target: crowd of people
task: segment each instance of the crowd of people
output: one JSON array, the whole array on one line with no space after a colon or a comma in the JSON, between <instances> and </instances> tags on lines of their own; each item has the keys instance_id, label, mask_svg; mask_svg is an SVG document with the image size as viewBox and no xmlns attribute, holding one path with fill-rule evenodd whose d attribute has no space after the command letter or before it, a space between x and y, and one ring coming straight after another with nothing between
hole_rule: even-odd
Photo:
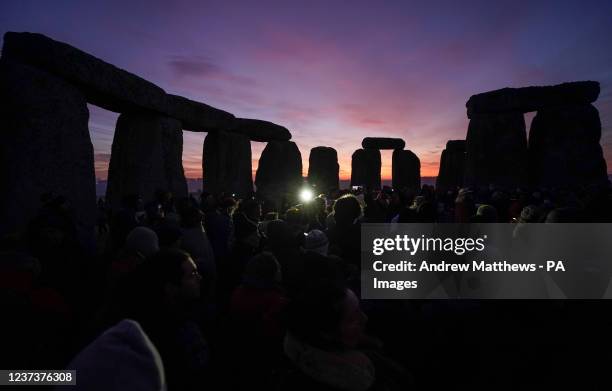
<instances>
[{"instance_id":1,"label":"crowd of people","mask_svg":"<svg viewBox=\"0 0 612 391\"><path fill-rule=\"evenodd\" d=\"M77 384L84 389L152 389L184 390L227 389L324 390L397 390L430 385L435 372L423 360L440 363L446 360L433 357L436 349L443 355L450 354L459 329L473 335L474 313L481 319L491 317L491 305L469 302L430 303L424 300L404 303L360 302L361 223L463 223L612 222L612 194L607 187L580 187L556 189L461 188L441 192L425 184L421 189L341 190L301 202L284 196L283 201L202 193L181 200L162 190L147 204L137 195L125 197L121 206L112 211L102 198L98 202L97 252L88 251L79 241L70 208L62 196L45 195L42 208L25 231L3 237L0 250L0 298L5 314L0 341L3 368L68 368L77 370ZM527 317L555 314L555 309L523 305L519 311ZM481 378L471 378L462 384L480 384ZM419 361L410 354L411 350L422 352ZM481 353L470 352L469 357L481 359Z\"/></svg>"}]
</instances>

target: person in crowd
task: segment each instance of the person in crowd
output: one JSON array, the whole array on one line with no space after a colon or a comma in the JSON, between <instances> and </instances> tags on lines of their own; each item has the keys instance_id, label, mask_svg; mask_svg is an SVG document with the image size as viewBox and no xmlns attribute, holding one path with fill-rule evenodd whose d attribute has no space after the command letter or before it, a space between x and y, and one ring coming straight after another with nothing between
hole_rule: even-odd
<instances>
[{"instance_id":1,"label":"person in crowd","mask_svg":"<svg viewBox=\"0 0 612 391\"><path fill-rule=\"evenodd\" d=\"M355 196L349 194L341 197L335 201L333 210L335 225L328 232L330 244L330 253L338 256L351 263L358 265L360 264L360 239L361 235L360 228L360 219L363 215L361 205Z\"/></svg>"},{"instance_id":2,"label":"person in crowd","mask_svg":"<svg viewBox=\"0 0 612 391\"><path fill-rule=\"evenodd\" d=\"M282 220L275 220L268 223L268 236L265 250L271 252L275 256L281 267L281 271L285 287L289 289L301 278L301 262L303 251L298 240L294 236L287 223Z\"/></svg>"},{"instance_id":3,"label":"person in crowd","mask_svg":"<svg viewBox=\"0 0 612 391\"><path fill-rule=\"evenodd\" d=\"M306 208L302 205L298 205L290 208L285 212L285 220L287 224L288 229L290 230L291 234L299 244L303 244L304 235L309 224Z\"/></svg>"},{"instance_id":4,"label":"person in crowd","mask_svg":"<svg viewBox=\"0 0 612 391\"><path fill-rule=\"evenodd\" d=\"M217 274L215 258L213 250L203 225L203 214L196 206L190 205L181 209L181 231L180 248L189 253L196 264L203 277L202 282L202 286L209 290L201 293L208 298L215 290Z\"/></svg>"},{"instance_id":5,"label":"person in crowd","mask_svg":"<svg viewBox=\"0 0 612 391\"><path fill-rule=\"evenodd\" d=\"M234 233L234 229L232 220L232 216L236 203L233 197L229 196L222 196L218 203L216 203L217 207L205 212L205 228L210 240L217 263L221 264L229 255Z\"/></svg>"},{"instance_id":6,"label":"person in crowd","mask_svg":"<svg viewBox=\"0 0 612 391\"><path fill-rule=\"evenodd\" d=\"M483 204L478 207L475 218L471 221L477 223L498 223L498 213L496 208L491 205Z\"/></svg>"},{"instance_id":7,"label":"person in crowd","mask_svg":"<svg viewBox=\"0 0 612 391\"><path fill-rule=\"evenodd\" d=\"M195 320L197 307L201 294L201 276L194 261L188 253L178 249L164 248L146 260L132 276L131 284L121 299L124 303L124 312L119 314L119 319L129 318L137 321L159 351L167 374L168 389L187 390L202 390L211 382L209 346Z\"/></svg>"},{"instance_id":8,"label":"person in crowd","mask_svg":"<svg viewBox=\"0 0 612 391\"><path fill-rule=\"evenodd\" d=\"M329 248L329 241L326 234L322 231L317 229L313 229L307 233L304 242L303 246L304 250L309 251L313 251L325 256L329 255L328 254Z\"/></svg>"},{"instance_id":9,"label":"person in crowd","mask_svg":"<svg viewBox=\"0 0 612 391\"><path fill-rule=\"evenodd\" d=\"M307 221L307 226L306 231L310 231L316 229L322 231L326 231L326 216L327 218L326 207L327 202L324 195L320 195L305 205L305 210Z\"/></svg>"},{"instance_id":10,"label":"person in crowd","mask_svg":"<svg viewBox=\"0 0 612 391\"><path fill-rule=\"evenodd\" d=\"M282 334L278 316L282 307L286 304L287 300L281 287L282 275L280 265L273 254L268 252L261 252L249 261L244 272L242 282L234 291L231 298L230 313L234 320L243 327L248 327L250 332L265 338L275 338Z\"/></svg>"},{"instance_id":11,"label":"person in crowd","mask_svg":"<svg viewBox=\"0 0 612 391\"><path fill-rule=\"evenodd\" d=\"M474 199L473 191L467 188L463 188L459 190L459 191L457 196L455 200L455 211L454 222L459 223L468 223L470 219L474 214L476 210Z\"/></svg>"},{"instance_id":12,"label":"person in crowd","mask_svg":"<svg viewBox=\"0 0 612 391\"><path fill-rule=\"evenodd\" d=\"M230 332L229 342L232 360L231 366L238 375L238 388L248 388L269 386L268 382L278 360L282 355L282 343L285 331L280 315L288 300L281 286L282 277L280 267L274 255L268 252L263 252L251 258L246 267L241 284L232 293L229 313L230 317Z\"/></svg>"},{"instance_id":13,"label":"person in crowd","mask_svg":"<svg viewBox=\"0 0 612 391\"><path fill-rule=\"evenodd\" d=\"M222 305L226 306L232 291L239 283L243 272L248 261L256 254L260 251L261 241L258 229L261 209L258 202L254 199L242 200L233 215L234 239L230 254L226 262L219 266L221 277L219 293L223 302Z\"/></svg>"},{"instance_id":14,"label":"person in crowd","mask_svg":"<svg viewBox=\"0 0 612 391\"><path fill-rule=\"evenodd\" d=\"M75 371L75 384L57 387L56 390L111 391L127 390L142 391L167 391L166 377L162 359L157 349L137 321L124 319L104 332L75 356L66 368Z\"/></svg>"},{"instance_id":15,"label":"person in crowd","mask_svg":"<svg viewBox=\"0 0 612 391\"><path fill-rule=\"evenodd\" d=\"M410 378L407 372L379 352L380 344L366 334L365 329L368 318L361 309L360 301L353 291L348 289L341 275L331 263L311 264L306 274L311 282L298 293L291 297L286 309L287 332L284 342L284 351L287 361L276 380L279 390L339 390L360 391L381 389L390 390L406 389L410 384Z\"/></svg>"},{"instance_id":16,"label":"person in crowd","mask_svg":"<svg viewBox=\"0 0 612 391\"><path fill-rule=\"evenodd\" d=\"M125 240L130 231L139 224L137 217L137 213L142 203L142 198L136 194L132 194L122 197L120 207L111 213L111 221L109 229L110 230L111 240L108 247L108 251L113 252L123 247L125 243Z\"/></svg>"},{"instance_id":17,"label":"person in crowd","mask_svg":"<svg viewBox=\"0 0 612 391\"><path fill-rule=\"evenodd\" d=\"M120 275L124 275L131 272L148 257L152 256L160 250L158 235L150 228L142 226L137 226L126 237L124 249L116 259L111 263L111 279L116 279Z\"/></svg>"}]
</instances>

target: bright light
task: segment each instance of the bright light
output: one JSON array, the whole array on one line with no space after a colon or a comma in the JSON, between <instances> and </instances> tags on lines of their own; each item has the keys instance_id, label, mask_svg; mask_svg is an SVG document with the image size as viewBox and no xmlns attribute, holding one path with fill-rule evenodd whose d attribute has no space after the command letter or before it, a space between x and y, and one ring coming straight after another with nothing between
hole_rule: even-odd
<instances>
[{"instance_id":1,"label":"bright light","mask_svg":"<svg viewBox=\"0 0 612 391\"><path fill-rule=\"evenodd\" d=\"M301 190L299 195L300 201L304 202L308 202L312 200L314 198L314 194L312 190L307 188L305 188Z\"/></svg>"}]
</instances>

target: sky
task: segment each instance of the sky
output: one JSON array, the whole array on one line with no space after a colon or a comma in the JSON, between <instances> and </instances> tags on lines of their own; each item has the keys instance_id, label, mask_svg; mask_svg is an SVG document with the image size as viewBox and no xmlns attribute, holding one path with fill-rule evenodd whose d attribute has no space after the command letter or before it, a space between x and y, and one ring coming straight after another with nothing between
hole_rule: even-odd
<instances>
[{"instance_id":1,"label":"sky","mask_svg":"<svg viewBox=\"0 0 612 391\"><path fill-rule=\"evenodd\" d=\"M601 95L596 103L602 122L602 149L612 173L612 1L489 1L263 1L53 1L3 0L0 4L0 34L9 31L37 32L70 44L152 82L166 90L226 110L239 117L256 118L274 122L289 128L300 150L306 175L310 148L321 145L334 147L338 151L341 179L350 178L351 154L360 147L363 137L399 137L420 157L422 176L437 176L441 151L449 139L465 139L468 123L464 104L471 95L499 88L557 84L565 81L596 80L601 83ZM90 105L90 131L95 155L97 179L106 178L117 114ZM201 178L202 143L206 133L184 132L183 164L187 178ZM391 151L382 151L382 178L391 178ZM265 143L252 142L254 171ZM534 115L526 114L527 126Z\"/></svg>"}]
</instances>

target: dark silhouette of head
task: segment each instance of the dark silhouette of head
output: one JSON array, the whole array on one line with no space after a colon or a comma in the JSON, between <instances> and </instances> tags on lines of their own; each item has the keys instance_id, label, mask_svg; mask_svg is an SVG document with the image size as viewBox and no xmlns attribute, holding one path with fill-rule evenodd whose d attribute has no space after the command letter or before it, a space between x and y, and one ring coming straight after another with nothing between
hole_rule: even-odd
<instances>
[{"instance_id":1,"label":"dark silhouette of head","mask_svg":"<svg viewBox=\"0 0 612 391\"><path fill-rule=\"evenodd\" d=\"M196 207L190 205L183 208L181 208L181 214L180 212L181 220L181 225L185 228L195 228L201 226L203 218L203 213Z\"/></svg>"},{"instance_id":2,"label":"dark silhouette of head","mask_svg":"<svg viewBox=\"0 0 612 391\"><path fill-rule=\"evenodd\" d=\"M347 194L337 199L334 204L334 209L333 207L335 221L338 226L347 226L353 224L361 215L362 211L361 206L359 202L356 197L350 194Z\"/></svg>"},{"instance_id":3,"label":"dark silhouette of head","mask_svg":"<svg viewBox=\"0 0 612 391\"><path fill-rule=\"evenodd\" d=\"M286 311L288 331L301 340L309 344L325 350L332 350L356 347L363 335L367 318L361 310L357 296L340 280L322 278L311 284L290 301Z\"/></svg>"},{"instance_id":4,"label":"dark silhouette of head","mask_svg":"<svg viewBox=\"0 0 612 391\"><path fill-rule=\"evenodd\" d=\"M164 248L152 256L146 259L138 273L139 286L140 292L137 292L145 301L154 306L159 305L180 305L188 303L200 297L200 283L201 277L194 262L188 253L178 249Z\"/></svg>"},{"instance_id":5,"label":"dark silhouette of head","mask_svg":"<svg viewBox=\"0 0 612 391\"><path fill-rule=\"evenodd\" d=\"M244 214L248 219L256 223L260 221L261 219L262 210L261 205L258 201L253 198L249 198L240 201L236 210L236 212Z\"/></svg>"},{"instance_id":6,"label":"dark silhouette of head","mask_svg":"<svg viewBox=\"0 0 612 391\"><path fill-rule=\"evenodd\" d=\"M281 273L280 266L275 256L269 252L263 252L256 255L247 263L243 276L243 281L246 285L258 287L267 287L272 286L281 281Z\"/></svg>"}]
</instances>

